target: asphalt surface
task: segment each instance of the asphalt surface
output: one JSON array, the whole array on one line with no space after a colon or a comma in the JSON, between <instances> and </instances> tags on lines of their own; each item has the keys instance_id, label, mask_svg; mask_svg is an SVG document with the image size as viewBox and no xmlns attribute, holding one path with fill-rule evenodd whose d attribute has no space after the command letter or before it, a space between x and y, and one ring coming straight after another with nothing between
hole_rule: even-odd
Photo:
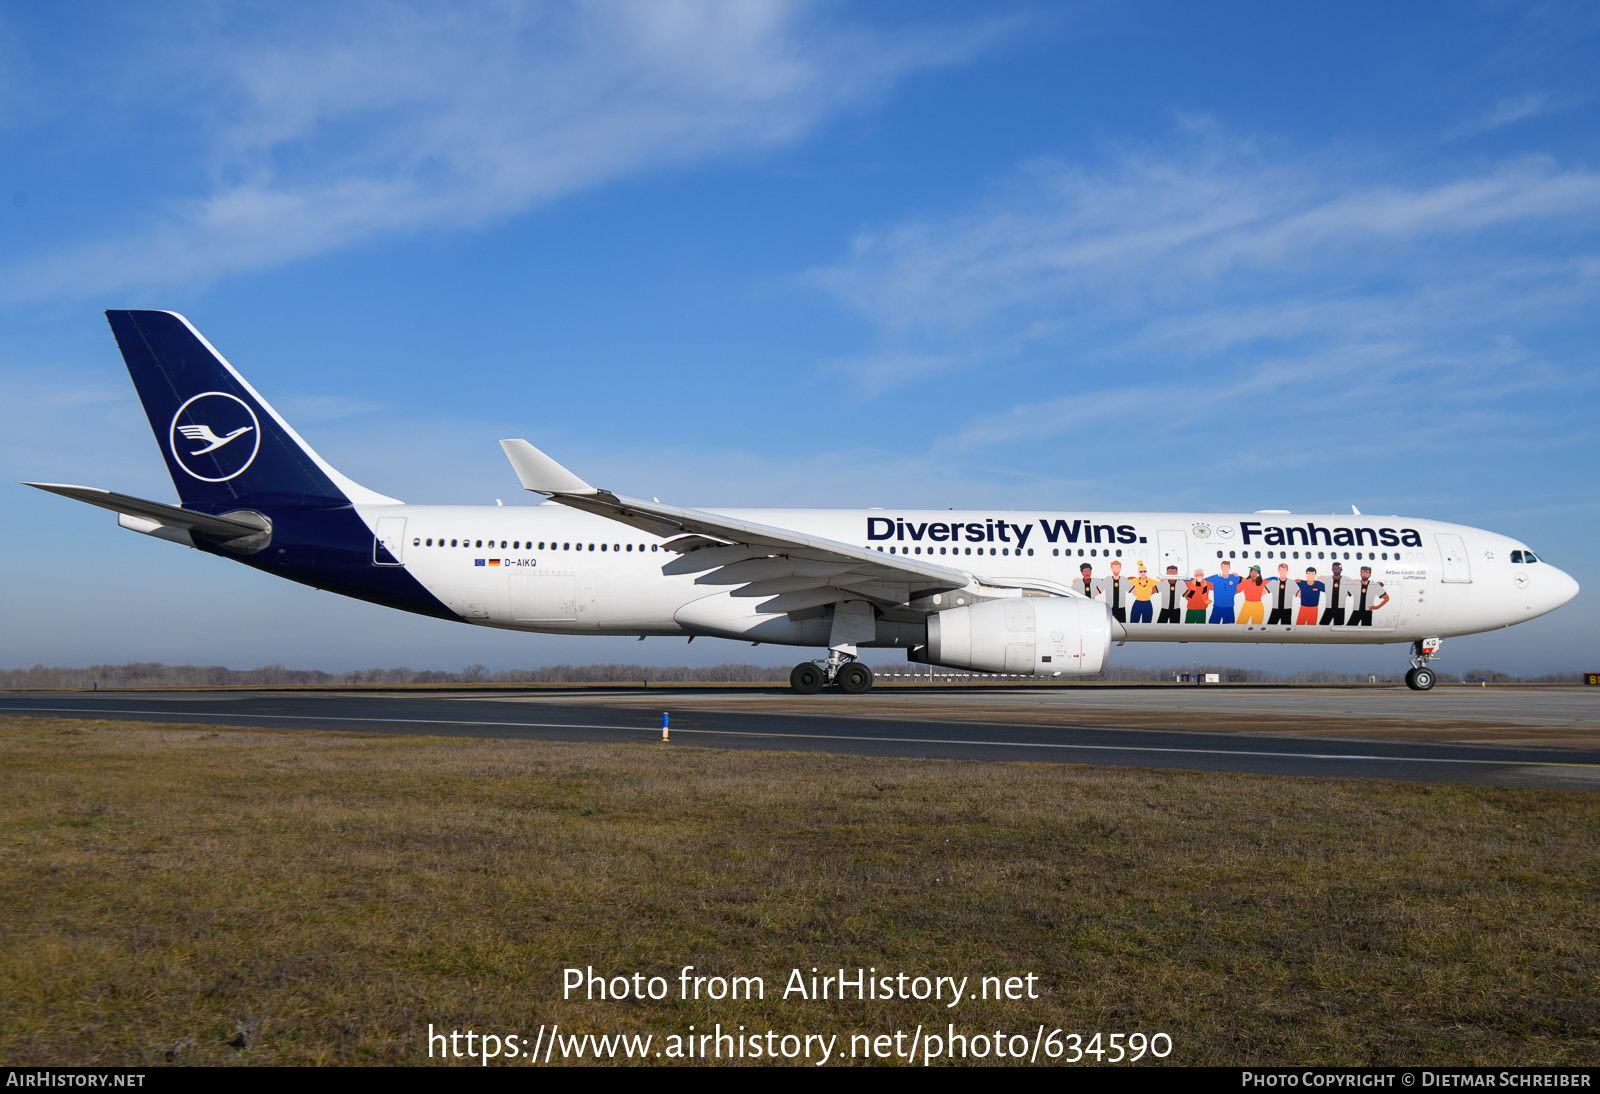
<instances>
[{"instance_id":1,"label":"asphalt surface","mask_svg":"<svg viewBox=\"0 0 1600 1094\"><path fill-rule=\"evenodd\" d=\"M0 714L379 733L586 742L659 742L662 710L669 712L672 741L708 747L849 753L866 755L1087 764L1110 766L1600 790L1600 749L1549 748L1404 740L1356 740L1245 733L1192 732L1124 727L1067 726L836 714L672 709L672 693L662 693L662 709L562 702L547 691L533 704L513 696L312 692L109 692L93 693L16 693L0 696Z\"/></svg>"}]
</instances>

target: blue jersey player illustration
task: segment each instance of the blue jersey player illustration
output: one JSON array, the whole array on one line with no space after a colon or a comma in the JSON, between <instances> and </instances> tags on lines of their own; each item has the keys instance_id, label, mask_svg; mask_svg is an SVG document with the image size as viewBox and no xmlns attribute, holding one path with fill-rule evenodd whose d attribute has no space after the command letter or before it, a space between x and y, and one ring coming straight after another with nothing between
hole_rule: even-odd
<instances>
[{"instance_id":1,"label":"blue jersey player illustration","mask_svg":"<svg viewBox=\"0 0 1600 1094\"><path fill-rule=\"evenodd\" d=\"M1241 575L1230 573L1231 565L1229 561L1225 560L1220 563L1220 573L1207 579L1213 587L1215 598L1209 622L1213 624L1233 624L1235 620L1234 603L1240 583L1243 579Z\"/></svg>"}]
</instances>

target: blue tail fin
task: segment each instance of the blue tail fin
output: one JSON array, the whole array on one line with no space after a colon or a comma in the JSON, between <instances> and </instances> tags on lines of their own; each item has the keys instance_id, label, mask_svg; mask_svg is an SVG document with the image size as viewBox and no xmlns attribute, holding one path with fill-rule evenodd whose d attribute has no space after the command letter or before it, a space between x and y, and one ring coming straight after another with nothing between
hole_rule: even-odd
<instances>
[{"instance_id":1,"label":"blue tail fin","mask_svg":"<svg viewBox=\"0 0 1600 1094\"><path fill-rule=\"evenodd\" d=\"M354 501L392 503L396 501L360 487L324 462L273 409L182 316L172 312L115 310L105 312L183 504L201 509L216 506L341 505Z\"/></svg>"}]
</instances>

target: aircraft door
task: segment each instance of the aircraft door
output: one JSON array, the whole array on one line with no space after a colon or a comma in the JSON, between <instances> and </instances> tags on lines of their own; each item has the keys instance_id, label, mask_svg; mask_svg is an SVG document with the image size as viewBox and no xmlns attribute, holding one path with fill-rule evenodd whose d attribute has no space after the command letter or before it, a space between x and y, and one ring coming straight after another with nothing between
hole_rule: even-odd
<instances>
[{"instance_id":1,"label":"aircraft door","mask_svg":"<svg viewBox=\"0 0 1600 1094\"><path fill-rule=\"evenodd\" d=\"M1179 576L1188 577L1188 569L1186 534L1183 530L1163 530L1158 532L1158 539L1161 555L1156 576L1166 576L1167 566L1176 565Z\"/></svg>"},{"instance_id":2,"label":"aircraft door","mask_svg":"<svg viewBox=\"0 0 1600 1094\"><path fill-rule=\"evenodd\" d=\"M403 562L403 547L406 518L383 517L378 519L373 548L373 564L379 566L400 566Z\"/></svg>"},{"instance_id":3,"label":"aircraft door","mask_svg":"<svg viewBox=\"0 0 1600 1094\"><path fill-rule=\"evenodd\" d=\"M1472 581L1466 547L1462 536L1458 534L1444 533L1437 533L1436 537L1442 561L1442 582L1468 583Z\"/></svg>"}]
</instances>

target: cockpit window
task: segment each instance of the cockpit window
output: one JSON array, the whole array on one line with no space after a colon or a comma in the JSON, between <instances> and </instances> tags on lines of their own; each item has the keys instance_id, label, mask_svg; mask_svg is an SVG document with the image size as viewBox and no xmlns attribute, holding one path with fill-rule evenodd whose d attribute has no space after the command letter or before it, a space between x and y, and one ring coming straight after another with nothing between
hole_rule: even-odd
<instances>
[{"instance_id":1,"label":"cockpit window","mask_svg":"<svg viewBox=\"0 0 1600 1094\"><path fill-rule=\"evenodd\" d=\"M1523 551L1523 561L1526 563L1533 563L1539 561L1532 551Z\"/></svg>"}]
</instances>

